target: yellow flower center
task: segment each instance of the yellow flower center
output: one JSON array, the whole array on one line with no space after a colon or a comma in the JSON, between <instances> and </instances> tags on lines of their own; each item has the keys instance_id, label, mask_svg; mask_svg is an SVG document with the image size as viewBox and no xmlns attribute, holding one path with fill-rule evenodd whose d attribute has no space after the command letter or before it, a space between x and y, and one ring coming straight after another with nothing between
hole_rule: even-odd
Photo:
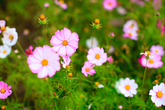
<instances>
[{"instance_id":1,"label":"yellow flower center","mask_svg":"<svg viewBox=\"0 0 165 110\"><path fill-rule=\"evenodd\" d=\"M149 54L150 56L150 51L146 51L148 56Z\"/></svg>"},{"instance_id":2,"label":"yellow flower center","mask_svg":"<svg viewBox=\"0 0 165 110\"><path fill-rule=\"evenodd\" d=\"M160 91L158 91L156 95L157 95L157 97L161 98L163 95L164 94Z\"/></svg>"},{"instance_id":3,"label":"yellow flower center","mask_svg":"<svg viewBox=\"0 0 165 110\"><path fill-rule=\"evenodd\" d=\"M154 63L154 62L151 58L148 62L151 64Z\"/></svg>"},{"instance_id":4,"label":"yellow flower center","mask_svg":"<svg viewBox=\"0 0 165 110\"><path fill-rule=\"evenodd\" d=\"M65 46L68 45L68 41L67 40L63 40L62 44Z\"/></svg>"},{"instance_id":5,"label":"yellow flower center","mask_svg":"<svg viewBox=\"0 0 165 110\"><path fill-rule=\"evenodd\" d=\"M13 40L11 39L13 39L13 35L9 35L9 39Z\"/></svg>"},{"instance_id":6,"label":"yellow flower center","mask_svg":"<svg viewBox=\"0 0 165 110\"><path fill-rule=\"evenodd\" d=\"M89 68L86 68L86 72L89 72Z\"/></svg>"},{"instance_id":7,"label":"yellow flower center","mask_svg":"<svg viewBox=\"0 0 165 110\"><path fill-rule=\"evenodd\" d=\"M5 27L1 27L1 30L4 31L7 29Z\"/></svg>"},{"instance_id":8,"label":"yellow flower center","mask_svg":"<svg viewBox=\"0 0 165 110\"><path fill-rule=\"evenodd\" d=\"M98 86L99 84L99 82L95 82L95 85Z\"/></svg>"},{"instance_id":9,"label":"yellow flower center","mask_svg":"<svg viewBox=\"0 0 165 110\"><path fill-rule=\"evenodd\" d=\"M99 59L100 57L99 53L98 55L97 53L95 56L96 59Z\"/></svg>"},{"instance_id":10,"label":"yellow flower center","mask_svg":"<svg viewBox=\"0 0 165 110\"><path fill-rule=\"evenodd\" d=\"M26 52L30 54L32 52L29 50Z\"/></svg>"},{"instance_id":11,"label":"yellow flower center","mask_svg":"<svg viewBox=\"0 0 165 110\"><path fill-rule=\"evenodd\" d=\"M63 4L65 2L63 0L59 0L59 2Z\"/></svg>"},{"instance_id":12,"label":"yellow flower center","mask_svg":"<svg viewBox=\"0 0 165 110\"><path fill-rule=\"evenodd\" d=\"M1 93L5 93L6 91L3 87L0 91Z\"/></svg>"},{"instance_id":13,"label":"yellow flower center","mask_svg":"<svg viewBox=\"0 0 165 110\"><path fill-rule=\"evenodd\" d=\"M82 98L83 96L81 93L80 97Z\"/></svg>"},{"instance_id":14,"label":"yellow flower center","mask_svg":"<svg viewBox=\"0 0 165 110\"><path fill-rule=\"evenodd\" d=\"M44 66L48 65L48 60L44 59L43 59L41 63L43 66Z\"/></svg>"},{"instance_id":15,"label":"yellow flower center","mask_svg":"<svg viewBox=\"0 0 165 110\"><path fill-rule=\"evenodd\" d=\"M126 85L125 88L127 90L131 89L130 88L130 85Z\"/></svg>"},{"instance_id":16,"label":"yellow flower center","mask_svg":"<svg viewBox=\"0 0 165 110\"><path fill-rule=\"evenodd\" d=\"M158 50L155 50L156 53L158 53Z\"/></svg>"},{"instance_id":17,"label":"yellow flower center","mask_svg":"<svg viewBox=\"0 0 165 110\"><path fill-rule=\"evenodd\" d=\"M1 109L4 110L6 109L6 106L1 106Z\"/></svg>"},{"instance_id":18,"label":"yellow flower center","mask_svg":"<svg viewBox=\"0 0 165 110\"><path fill-rule=\"evenodd\" d=\"M66 65L66 70L69 66L70 65Z\"/></svg>"},{"instance_id":19,"label":"yellow flower center","mask_svg":"<svg viewBox=\"0 0 165 110\"><path fill-rule=\"evenodd\" d=\"M107 4L110 6L113 4L110 2Z\"/></svg>"},{"instance_id":20,"label":"yellow flower center","mask_svg":"<svg viewBox=\"0 0 165 110\"><path fill-rule=\"evenodd\" d=\"M8 52L5 50L4 49L3 54L6 54Z\"/></svg>"},{"instance_id":21,"label":"yellow flower center","mask_svg":"<svg viewBox=\"0 0 165 110\"><path fill-rule=\"evenodd\" d=\"M101 23L100 22L100 20L99 19L95 19L94 23L97 24Z\"/></svg>"},{"instance_id":22,"label":"yellow flower center","mask_svg":"<svg viewBox=\"0 0 165 110\"><path fill-rule=\"evenodd\" d=\"M45 15L43 14L40 15L40 20L43 21L45 20Z\"/></svg>"},{"instance_id":23,"label":"yellow flower center","mask_svg":"<svg viewBox=\"0 0 165 110\"><path fill-rule=\"evenodd\" d=\"M69 73L68 76L71 77L74 75L71 73Z\"/></svg>"},{"instance_id":24,"label":"yellow flower center","mask_svg":"<svg viewBox=\"0 0 165 110\"><path fill-rule=\"evenodd\" d=\"M132 33L128 33L129 37L133 36L132 35Z\"/></svg>"}]
</instances>

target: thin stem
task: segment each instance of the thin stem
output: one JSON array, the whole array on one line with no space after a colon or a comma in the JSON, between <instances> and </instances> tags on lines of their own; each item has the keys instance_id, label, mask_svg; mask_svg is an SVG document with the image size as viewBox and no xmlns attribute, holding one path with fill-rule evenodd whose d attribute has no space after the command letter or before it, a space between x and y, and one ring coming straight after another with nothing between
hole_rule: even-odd
<instances>
[{"instance_id":1,"label":"thin stem","mask_svg":"<svg viewBox=\"0 0 165 110\"><path fill-rule=\"evenodd\" d=\"M93 33L92 40L92 48L93 46L93 40L95 33L95 28Z\"/></svg>"},{"instance_id":2,"label":"thin stem","mask_svg":"<svg viewBox=\"0 0 165 110\"><path fill-rule=\"evenodd\" d=\"M17 44L18 46L25 56L26 56L25 52L19 42L17 40Z\"/></svg>"},{"instance_id":3,"label":"thin stem","mask_svg":"<svg viewBox=\"0 0 165 110\"><path fill-rule=\"evenodd\" d=\"M132 110L131 104L130 97L128 97L129 100L130 110Z\"/></svg>"},{"instance_id":4,"label":"thin stem","mask_svg":"<svg viewBox=\"0 0 165 110\"><path fill-rule=\"evenodd\" d=\"M46 32L43 24L43 29L45 34L46 40L47 38L48 45L50 45L47 35L46 36Z\"/></svg>"}]
</instances>

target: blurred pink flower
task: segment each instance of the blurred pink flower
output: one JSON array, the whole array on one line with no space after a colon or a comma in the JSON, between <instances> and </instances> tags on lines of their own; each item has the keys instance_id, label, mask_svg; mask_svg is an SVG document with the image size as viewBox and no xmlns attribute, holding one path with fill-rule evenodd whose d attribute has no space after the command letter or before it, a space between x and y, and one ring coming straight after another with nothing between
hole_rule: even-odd
<instances>
[{"instance_id":1,"label":"blurred pink flower","mask_svg":"<svg viewBox=\"0 0 165 110\"><path fill-rule=\"evenodd\" d=\"M116 35L112 32L111 31L110 36L114 37Z\"/></svg>"},{"instance_id":2,"label":"blurred pink flower","mask_svg":"<svg viewBox=\"0 0 165 110\"><path fill-rule=\"evenodd\" d=\"M63 2L65 1L62 0L55 0L55 3L61 7L65 10L68 8L67 4Z\"/></svg>"},{"instance_id":3,"label":"blurred pink flower","mask_svg":"<svg viewBox=\"0 0 165 110\"><path fill-rule=\"evenodd\" d=\"M139 29L136 21L134 20L128 20L123 26L123 31L126 32L131 30L132 31L137 31Z\"/></svg>"},{"instance_id":4,"label":"blurred pink flower","mask_svg":"<svg viewBox=\"0 0 165 110\"><path fill-rule=\"evenodd\" d=\"M104 49L103 48L95 47L90 49L89 49L87 57L88 61L94 64L96 64L96 66L101 66L105 61L106 63L107 57L107 53L104 53Z\"/></svg>"},{"instance_id":5,"label":"blurred pink flower","mask_svg":"<svg viewBox=\"0 0 165 110\"><path fill-rule=\"evenodd\" d=\"M75 54L77 47L78 49L78 44L79 38L78 34L74 32L72 34L71 31L69 29L65 28L62 30L61 29L61 33L59 30L56 32L55 33L54 37L53 35L50 41L51 45L55 46L51 48L61 56L72 56L73 54L74 52Z\"/></svg>"},{"instance_id":6,"label":"blurred pink flower","mask_svg":"<svg viewBox=\"0 0 165 110\"><path fill-rule=\"evenodd\" d=\"M29 30L28 29L24 29L23 34L24 36L25 34L25 36L29 34Z\"/></svg>"},{"instance_id":7,"label":"blurred pink flower","mask_svg":"<svg viewBox=\"0 0 165 110\"><path fill-rule=\"evenodd\" d=\"M42 49L42 47L36 47L34 51L33 50L33 55L29 55L27 59L27 62L30 69L33 73L37 73L37 77L40 78L44 78L48 76L51 77L55 75L56 71L59 71L60 69L60 65L59 61L60 59L59 55L53 52L51 47L46 45L44 45Z\"/></svg>"},{"instance_id":8,"label":"blurred pink flower","mask_svg":"<svg viewBox=\"0 0 165 110\"><path fill-rule=\"evenodd\" d=\"M111 55L110 57L108 57L107 61L110 63L114 62L113 61L113 59Z\"/></svg>"},{"instance_id":9,"label":"blurred pink flower","mask_svg":"<svg viewBox=\"0 0 165 110\"><path fill-rule=\"evenodd\" d=\"M6 29L5 28L6 22L5 20L0 20L0 33L4 30L2 28Z\"/></svg>"},{"instance_id":10,"label":"blurred pink flower","mask_svg":"<svg viewBox=\"0 0 165 110\"><path fill-rule=\"evenodd\" d=\"M147 60L145 57L145 55L142 55L141 58L138 59L138 60L141 65L141 66L146 67L146 59L147 61L147 67L150 68L157 68L162 67L163 63L161 60L161 56L154 54L154 57ZM152 54L153 54L153 53L152 52Z\"/></svg>"},{"instance_id":11,"label":"blurred pink flower","mask_svg":"<svg viewBox=\"0 0 165 110\"><path fill-rule=\"evenodd\" d=\"M87 61L85 61L84 66L82 68L82 72L87 78L88 74L93 75L96 73L94 69L93 68L95 65Z\"/></svg>"},{"instance_id":12,"label":"blurred pink flower","mask_svg":"<svg viewBox=\"0 0 165 110\"><path fill-rule=\"evenodd\" d=\"M125 97L133 97L133 93L135 96L137 93L136 89L138 88L138 85L136 84L134 79L132 79L130 80L129 78L125 78L127 79L121 80L121 84L119 86L119 90L120 90L122 94L124 94Z\"/></svg>"},{"instance_id":13,"label":"blurred pink flower","mask_svg":"<svg viewBox=\"0 0 165 110\"><path fill-rule=\"evenodd\" d=\"M152 53L162 56L163 56L165 51L164 51L162 46L158 45L152 45L150 49Z\"/></svg>"},{"instance_id":14,"label":"blurred pink flower","mask_svg":"<svg viewBox=\"0 0 165 110\"><path fill-rule=\"evenodd\" d=\"M31 55L33 52L33 46L31 44L27 50L26 48L25 54L27 55Z\"/></svg>"},{"instance_id":15,"label":"blurred pink flower","mask_svg":"<svg viewBox=\"0 0 165 110\"><path fill-rule=\"evenodd\" d=\"M103 7L107 10L112 10L117 7L117 1L115 0L104 0L103 3Z\"/></svg>"},{"instance_id":16,"label":"blurred pink flower","mask_svg":"<svg viewBox=\"0 0 165 110\"><path fill-rule=\"evenodd\" d=\"M68 68L71 61L71 59L67 56L63 56L65 57L62 57L64 61L63 63L61 60L61 62L63 66L63 68Z\"/></svg>"},{"instance_id":17,"label":"blurred pink flower","mask_svg":"<svg viewBox=\"0 0 165 110\"><path fill-rule=\"evenodd\" d=\"M122 106L120 105L117 107L120 109L122 109Z\"/></svg>"},{"instance_id":18,"label":"blurred pink flower","mask_svg":"<svg viewBox=\"0 0 165 110\"><path fill-rule=\"evenodd\" d=\"M161 27L161 34L163 34L164 36L165 32L165 25Z\"/></svg>"},{"instance_id":19,"label":"blurred pink flower","mask_svg":"<svg viewBox=\"0 0 165 110\"><path fill-rule=\"evenodd\" d=\"M149 95L151 95L151 99L154 104L155 102L155 106L159 107L163 105L165 106L165 87L164 83L162 83L159 85L153 86L153 89L149 91Z\"/></svg>"},{"instance_id":20,"label":"blurred pink flower","mask_svg":"<svg viewBox=\"0 0 165 110\"><path fill-rule=\"evenodd\" d=\"M145 4L144 0L132 0L130 1L138 5L142 6L146 5Z\"/></svg>"},{"instance_id":21,"label":"blurred pink flower","mask_svg":"<svg viewBox=\"0 0 165 110\"><path fill-rule=\"evenodd\" d=\"M162 3L161 0L153 0L153 5L156 10L158 10L161 6Z\"/></svg>"},{"instance_id":22,"label":"blurred pink flower","mask_svg":"<svg viewBox=\"0 0 165 110\"><path fill-rule=\"evenodd\" d=\"M17 48L15 51L14 49L14 53L18 53L18 52Z\"/></svg>"},{"instance_id":23,"label":"blurred pink flower","mask_svg":"<svg viewBox=\"0 0 165 110\"><path fill-rule=\"evenodd\" d=\"M158 18L156 26L159 28L161 27L161 20L159 19Z\"/></svg>"},{"instance_id":24,"label":"blurred pink flower","mask_svg":"<svg viewBox=\"0 0 165 110\"><path fill-rule=\"evenodd\" d=\"M123 35L124 38L129 38L133 40L138 40L138 35L136 31L132 30L127 30Z\"/></svg>"},{"instance_id":25,"label":"blurred pink flower","mask_svg":"<svg viewBox=\"0 0 165 110\"><path fill-rule=\"evenodd\" d=\"M8 86L7 83L2 82L4 81L0 81L0 99L5 99L12 94L12 90L10 90L11 88L11 86Z\"/></svg>"},{"instance_id":26,"label":"blurred pink flower","mask_svg":"<svg viewBox=\"0 0 165 110\"><path fill-rule=\"evenodd\" d=\"M49 7L49 3L45 3L44 5L45 9L47 7Z\"/></svg>"}]
</instances>

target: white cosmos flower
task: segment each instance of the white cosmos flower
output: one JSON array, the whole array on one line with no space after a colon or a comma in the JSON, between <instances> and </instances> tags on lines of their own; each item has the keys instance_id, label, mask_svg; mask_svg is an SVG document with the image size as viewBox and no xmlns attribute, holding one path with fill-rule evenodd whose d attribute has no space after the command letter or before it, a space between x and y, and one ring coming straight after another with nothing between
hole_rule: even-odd
<instances>
[{"instance_id":1,"label":"white cosmos flower","mask_svg":"<svg viewBox=\"0 0 165 110\"><path fill-rule=\"evenodd\" d=\"M6 31L3 32L3 39L2 37L3 44L5 44L11 46L15 45L18 39L18 35L15 28L12 28L6 27Z\"/></svg>"},{"instance_id":2,"label":"white cosmos flower","mask_svg":"<svg viewBox=\"0 0 165 110\"><path fill-rule=\"evenodd\" d=\"M100 84L99 83L98 88L104 88L104 85Z\"/></svg>"},{"instance_id":3,"label":"white cosmos flower","mask_svg":"<svg viewBox=\"0 0 165 110\"><path fill-rule=\"evenodd\" d=\"M120 78L118 82L117 80L115 83L115 88L118 93L121 93L119 89L120 84L121 86L121 81L125 80L122 78Z\"/></svg>"},{"instance_id":4,"label":"white cosmos flower","mask_svg":"<svg viewBox=\"0 0 165 110\"><path fill-rule=\"evenodd\" d=\"M154 55L149 52L151 51L145 51L145 53L140 53L140 55L145 55L145 56L150 58L150 59L154 58Z\"/></svg>"},{"instance_id":5,"label":"white cosmos flower","mask_svg":"<svg viewBox=\"0 0 165 110\"><path fill-rule=\"evenodd\" d=\"M128 20L123 26L123 31L126 32L129 30L136 31L139 29L136 21L134 20Z\"/></svg>"},{"instance_id":6,"label":"white cosmos flower","mask_svg":"<svg viewBox=\"0 0 165 110\"><path fill-rule=\"evenodd\" d=\"M98 45L98 41L94 36L93 39L93 43L92 41L92 37L89 39L87 39L86 44L87 47L90 48L97 47Z\"/></svg>"},{"instance_id":7,"label":"white cosmos flower","mask_svg":"<svg viewBox=\"0 0 165 110\"><path fill-rule=\"evenodd\" d=\"M11 51L11 47L6 45L1 45L0 48L0 58L4 58L8 56L6 55L9 55Z\"/></svg>"},{"instance_id":8,"label":"white cosmos flower","mask_svg":"<svg viewBox=\"0 0 165 110\"><path fill-rule=\"evenodd\" d=\"M64 56L66 57L62 57L64 61L63 63L61 60L61 62L63 66L63 68L68 68L71 61L72 60L68 57L70 56Z\"/></svg>"}]
</instances>

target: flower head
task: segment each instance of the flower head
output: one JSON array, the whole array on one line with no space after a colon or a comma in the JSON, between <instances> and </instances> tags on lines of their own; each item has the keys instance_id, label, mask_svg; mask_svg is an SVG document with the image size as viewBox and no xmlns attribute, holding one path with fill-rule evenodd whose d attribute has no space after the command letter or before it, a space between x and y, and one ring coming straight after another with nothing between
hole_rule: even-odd
<instances>
[{"instance_id":1,"label":"flower head","mask_svg":"<svg viewBox=\"0 0 165 110\"><path fill-rule=\"evenodd\" d=\"M97 66L101 66L105 61L106 63L107 57L107 53L104 53L104 49L103 48L95 47L90 49L89 49L87 57L88 61L96 65Z\"/></svg>"},{"instance_id":2,"label":"flower head","mask_svg":"<svg viewBox=\"0 0 165 110\"><path fill-rule=\"evenodd\" d=\"M4 20L0 20L0 34L1 32L6 30L5 25L6 25L6 21Z\"/></svg>"},{"instance_id":3,"label":"flower head","mask_svg":"<svg viewBox=\"0 0 165 110\"><path fill-rule=\"evenodd\" d=\"M6 55L9 55L11 51L11 47L7 45L1 45L0 48L0 58L4 58L8 56Z\"/></svg>"},{"instance_id":4,"label":"flower head","mask_svg":"<svg viewBox=\"0 0 165 110\"><path fill-rule=\"evenodd\" d=\"M6 31L3 32L3 39L2 37L3 44L5 44L11 46L15 45L18 39L18 35L15 28L12 28L6 27Z\"/></svg>"},{"instance_id":5,"label":"flower head","mask_svg":"<svg viewBox=\"0 0 165 110\"><path fill-rule=\"evenodd\" d=\"M54 76L55 72L60 70L60 64L59 62L60 58L58 54L54 53L51 48L52 47L50 47L46 45L44 45L42 49L42 47L36 47L34 51L33 50L33 54L28 56L27 61L29 67L33 73L37 73L37 77L40 78L44 78L48 76L50 77Z\"/></svg>"},{"instance_id":6,"label":"flower head","mask_svg":"<svg viewBox=\"0 0 165 110\"><path fill-rule=\"evenodd\" d=\"M129 38L133 40L138 40L138 35L136 31L130 29L126 31L123 35L124 38Z\"/></svg>"},{"instance_id":7,"label":"flower head","mask_svg":"<svg viewBox=\"0 0 165 110\"><path fill-rule=\"evenodd\" d=\"M118 93L121 93L119 89L120 84L121 86L121 81L125 80L122 78L120 78L118 82L117 80L115 83L115 88Z\"/></svg>"},{"instance_id":8,"label":"flower head","mask_svg":"<svg viewBox=\"0 0 165 110\"><path fill-rule=\"evenodd\" d=\"M121 110L122 109L122 105L120 105L117 107Z\"/></svg>"},{"instance_id":9,"label":"flower head","mask_svg":"<svg viewBox=\"0 0 165 110\"><path fill-rule=\"evenodd\" d=\"M61 7L65 10L68 8L67 4L63 2L65 1L61 0L55 0L55 4L59 5Z\"/></svg>"},{"instance_id":10,"label":"flower head","mask_svg":"<svg viewBox=\"0 0 165 110\"><path fill-rule=\"evenodd\" d=\"M103 7L107 10L112 10L117 7L117 1L115 0L104 0L103 3Z\"/></svg>"},{"instance_id":11,"label":"flower head","mask_svg":"<svg viewBox=\"0 0 165 110\"><path fill-rule=\"evenodd\" d=\"M123 26L123 31L129 33L126 31L130 31L130 29L132 33L134 31L135 32L139 29L136 21L134 20L128 20Z\"/></svg>"},{"instance_id":12,"label":"flower head","mask_svg":"<svg viewBox=\"0 0 165 110\"><path fill-rule=\"evenodd\" d=\"M41 17L37 19L39 19L39 23L42 25L43 25L47 23L47 19L46 19L44 14L42 14L39 16Z\"/></svg>"},{"instance_id":13,"label":"flower head","mask_svg":"<svg viewBox=\"0 0 165 110\"><path fill-rule=\"evenodd\" d=\"M159 85L153 86L153 89L149 91L149 95L151 95L151 99L154 104L155 102L155 106L159 107L163 105L165 106L165 87L164 83L162 83Z\"/></svg>"},{"instance_id":14,"label":"flower head","mask_svg":"<svg viewBox=\"0 0 165 110\"><path fill-rule=\"evenodd\" d=\"M56 32L55 33L54 37L53 35L50 41L51 45L53 45L52 49L56 52L61 56L72 56L75 52L78 47L78 44L79 38L78 34L74 32L72 34L71 31L69 29L65 28L62 30L61 29L61 33L59 30Z\"/></svg>"},{"instance_id":15,"label":"flower head","mask_svg":"<svg viewBox=\"0 0 165 110\"><path fill-rule=\"evenodd\" d=\"M117 12L121 15L125 15L126 13L126 9L120 6L118 7L117 8Z\"/></svg>"},{"instance_id":16,"label":"flower head","mask_svg":"<svg viewBox=\"0 0 165 110\"><path fill-rule=\"evenodd\" d=\"M11 86L9 86L5 83L2 81L0 81L0 99L5 99L12 94L12 90L10 90L11 88Z\"/></svg>"},{"instance_id":17,"label":"flower head","mask_svg":"<svg viewBox=\"0 0 165 110\"><path fill-rule=\"evenodd\" d=\"M91 37L91 38L86 40L86 46L89 48L97 47L98 45L98 41L95 37Z\"/></svg>"},{"instance_id":18,"label":"flower head","mask_svg":"<svg viewBox=\"0 0 165 110\"><path fill-rule=\"evenodd\" d=\"M109 55L110 54L114 53L115 49L114 46L111 45L108 50Z\"/></svg>"},{"instance_id":19,"label":"flower head","mask_svg":"<svg viewBox=\"0 0 165 110\"><path fill-rule=\"evenodd\" d=\"M25 54L27 55L31 55L33 52L33 46L31 44L27 50L26 48Z\"/></svg>"},{"instance_id":20,"label":"flower head","mask_svg":"<svg viewBox=\"0 0 165 110\"><path fill-rule=\"evenodd\" d=\"M152 53L156 54L157 55L163 56L165 52L163 49L163 47L159 45L152 45L150 49Z\"/></svg>"},{"instance_id":21,"label":"flower head","mask_svg":"<svg viewBox=\"0 0 165 110\"><path fill-rule=\"evenodd\" d=\"M100 84L99 82L95 82L95 86L97 86L99 88L104 88L104 85Z\"/></svg>"},{"instance_id":22,"label":"flower head","mask_svg":"<svg viewBox=\"0 0 165 110\"><path fill-rule=\"evenodd\" d=\"M63 56L65 57L62 57L64 62L61 61L61 62L63 66L63 68L67 68L65 69L69 68L69 63L70 65L71 59L67 56Z\"/></svg>"},{"instance_id":23,"label":"flower head","mask_svg":"<svg viewBox=\"0 0 165 110\"><path fill-rule=\"evenodd\" d=\"M49 7L49 3L45 3L44 6L45 8Z\"/></svg>"},{"instance_id":24,"label":"flower head","mask_svg":"<svg viewBox=\"0 0 165 110\"><path fill-rule=\"evenodd\" d=\"M113 59L111 55L110 57L108 57L107 61L110 63L114 62L113 61Z\"/></svg>"},{"instance_id":25,"label":"flower head","mask_svg":"<svg viewBox=\"0 0 165 110\"><path fill-rule=\"evenodd\" d=\"M138 86L137 84L136 84L134 79L131 79L131 80L128 78L125 79L120 82L121 84L119 87L120 92L123 94L124 94L125 97L134 97L132 96L137 94L136 88L137 90Z\"/></svg>"},{"instance_id":26,"label":"flower head","mask_svg":"<svg viewBox=\"0 0 165 110\"><path fill-rule=\"evenodd\" d=\"M82 72L87 78L88 74L93 75L96 73L94 69L93 70L94 65L91 63L87 61L83 64L85 65L82 67Z\"/></svg>"},{"instance_id":27,"label":"flower head","mask_svg":"<svg viewBox=\"0 0 165 110\"><path fill-rule=\"evenodd\" d=\"M154 54L153 54L149 51L145 51L144 53L140 53L140 55L145 55L145 56L147 59L152 58L154 58Z\"/></svg>"}]
</instances>

